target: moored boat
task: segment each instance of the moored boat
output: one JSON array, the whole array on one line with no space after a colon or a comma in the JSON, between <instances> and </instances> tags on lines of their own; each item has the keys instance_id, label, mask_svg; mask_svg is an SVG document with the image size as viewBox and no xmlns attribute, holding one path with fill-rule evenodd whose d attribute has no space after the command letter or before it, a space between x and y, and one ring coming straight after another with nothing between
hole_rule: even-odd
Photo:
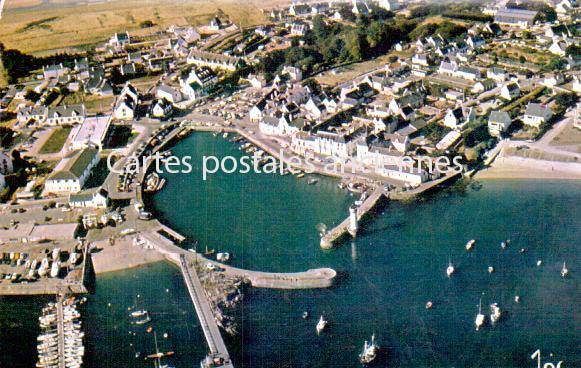
<instances>
[{"instance_id":1,"label":"moored boat","mask_svg":"<svg viewBox=\"0 0 581 368\"><path fill-rule=\"evenodd\" d=\"M372 362L376 359L377 355L377 351L379 347L376 343L374 334L372 334L371 341L372 342L365 341L363 350L359 356L360 362L363 364L368 364Z\"/></svg>"},{"instance_id":2,"label":"moored boat","mask_svg":"<svg viewBox=\"0 0 581 368\"><path fill-rule=\"evenodd\" d=\"M325 318L321 315L316 327L317 334L320 334L326 327L328 323L328 321L324 319Z\"/></svg>"},{"instance_id":3,"label":"moored boat","mask_svg":"<svg viewBox=\"0 0 581 368\"><path fill-rule=\"evenodd\" d=\"M485 321L485 316L486 315L482 314L481 307L482 301L480 298L479 308L478 313L475 320L476 331L478 331L483 325Z\"/></svg>"}]
</instances>

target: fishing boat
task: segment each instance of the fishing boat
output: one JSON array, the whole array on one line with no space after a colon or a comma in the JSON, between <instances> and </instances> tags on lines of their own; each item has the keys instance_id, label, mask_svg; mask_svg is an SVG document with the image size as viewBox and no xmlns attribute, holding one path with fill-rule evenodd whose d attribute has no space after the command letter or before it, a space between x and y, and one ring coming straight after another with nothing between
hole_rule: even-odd
<instances>
[{"instance_id":1,"label":"fishing boat","mask_svg":"<svg viewBox=\"0 0 581 368\"><path fill-rule=\"evenodd\" d=\"M563 262L563 266L561 270L561 276L564 278L568 276L569 272L566 266L566 264L567 263Z\"/></svg>"},{"instance_id":2,"label":"fishing boat","mask_svg":"<svg viewBox=\"0 0 581 368\"><path fill-rule=\"evenodd\" d=\"M151 322L151 319L149 315L146 315L145 318L144 318L140 320L135 321L135 324L141 325L144 324Z\"/></svg>"},{"instance_id":3,"label":"fishing boat","mask_svg":"<svg viewBox=\"0 0 581 368\"><path fill-rule=\"evenodd\" d=\"M474 239L470 239L472 240L468 241L465 247L467 251L468 251L472 250L476 241Z\"/></svg>"},{"instance_id":4,"label":"fishing boat","mask_svg":"<svg viewBox=\"0 0 581 368\"><path fill-rule=\"evenodd\" d=\"M363 364L368 364L372 362L376 359L377 355L377 351L379 348L375 341L375 336L376 335L372 334L371 341L371 343L368 343L368 341L365 341L363 350L359 356L360 362Z\"/></svg>"},{"instance_id":5,"label":"fishing boat","mask_svg":"<svg viewBox=\"0 0 581 368\"><path fill-rule=\"evenodd\" d=\"M491 310L491 314L490 316L491 322L493 325L497 323L500 320L501 316L501 311L497 303L494 303L490 305Z\"/></svg>"},{"instance_id":6,"label":"fishing boat","mask_svg":"<svg viewBox=\"0 0 581 368\"><path fill-rule=\"evenodd\" d=\"M449 266L447 267L446 272L448 278L451 278L452 275L455 271L455 269L453 265L452 264L451 259L449 262Z\"/></svg>"},{"instance_id":7,"label":"fishing boat","mask_svg":"<svg viewBox=\"0 0 581 368\"><path fill-rule=\"evenodd\" d=\"M137 310L132 312L129 314L133 317L141 317L146 315L149 313L145 310Z\"/></svg>"},{"instance_id":8,"label":"fishing boat","mask_svg":"<svg viewBox=\"0 0 581 368\"><path fill-rule=\"evenodd\" d=\"M482 327L485 321L485 316L486 315L482 314L481 309L482 300L480 298L479 308L478 313L475 320L476 330L477 331Z\"/></svg>"},{"instance_id":9,"label":"fishing boat","mask_svg":"<svg viewBox=\"0 0 581 368\"><path fill-rule=\"evenodd\" d=\"M328 320L327 322L321 314L320 319L317 324L316 327L317 334L320 334L326 327L328 323Z\"/></svg>"},{"instance_id":10,"label":"fishing boat","mask_svg":"<svg viewBox=\"0 0 581 368\"><path fill-rule=\"evenodd\" d=\"M230 254L226 252L217 253L217 257L216 257L218 261L222 262L226 262L230 260Z\"/></svg>"}]
</instances>

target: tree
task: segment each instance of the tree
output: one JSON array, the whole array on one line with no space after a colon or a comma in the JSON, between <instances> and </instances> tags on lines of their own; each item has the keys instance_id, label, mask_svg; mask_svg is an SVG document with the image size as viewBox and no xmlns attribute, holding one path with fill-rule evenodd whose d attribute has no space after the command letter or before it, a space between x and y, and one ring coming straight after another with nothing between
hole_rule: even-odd
<instances>
[{"instance_id":1,"label":"tree","mask_svg":"<svg viewBox=\"0 0 581 368\"><path fill-rule=\"evenodd\" d=\"M577 93L570 92L572 93L560 93L555 96L555 102L564 107L567 107L572 105L576 103L579 97L575 94Z\"/></svg>"},{"instance_id":2,"label":"tree","mask_svg":"<svg viewBox=\"0 0 581 368\"><path fill-rule=\"evenodd\" d=\"M149 20L145 20L141 22L140 23L140 28L149 28L154 26L154 25L153 21Z\"/></svg>"}]
</instances>

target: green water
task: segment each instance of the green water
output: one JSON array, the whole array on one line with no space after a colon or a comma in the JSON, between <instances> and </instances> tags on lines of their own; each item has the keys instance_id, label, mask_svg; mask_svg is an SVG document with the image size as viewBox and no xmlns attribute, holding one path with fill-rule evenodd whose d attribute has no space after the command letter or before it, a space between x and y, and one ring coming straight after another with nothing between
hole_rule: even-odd
<instances>
[{"instance_id":1,"label":"green water","mask_svg":"<svg viewBox=\"0 0 581 368\"><path fill-rule=\"evenodd\" d=\"M201 155L240 155L236 145L207 134L194 135L171 150L176 154L193 156L194 172L187 175L165 175L169 180L164 190L153 198L151 204L167 224L199 243L198 247L232 252L234 265L254 269L276 271L296 271L329 265L341 273L337 286L329 289L300 291L248 290L238 312L240 335L226 340L236 367L361 367L356 358L365 340L375 331L383 350L380 367L537 367L529 355L541 348L543 362L564 360L562 367L581 366L579 318L579 245L581 230L581 182L485 181L481 190L443 192L425 201L406 204L390 203L365 225L355 242L347 241L334 251L322 252L318 245L317 223L334 224L342 220L354 198L337 188L335 180L321 178L317 185L307 185L305 179L264 175L214 175L204 183L200 171ZM151 310L161 349L177 352L169 362L177 367L196 367L207 348L178 269L163 263L99 277L96 291L82 311L87 334L88 367L148 367L152 364L134 356L136 350L146 354L153 350L153 338L140 327L130 324L127 309L140 293L138 307ZM41 304L34 299L16 300L0 302L1 352L0 367L31 367L21 362L34 362L36 316ZM488 304L497 301L505 313L497 326L486 325L480 332L473 330L478 301L482 295L484 314L490 314ZM323 313L331 323L321 337L315 334L316 319ZM444 274L450 257L458 270L450 280ZM560 278L559 271L565 259L572 275L567 279ZM463 247L470 238L478 239L474 251L468 254ZM508 237L513 241L507 250L501 251L499 243ZM428 311L423 307L428 300L434 301L434 308ZM311 320L300 319L304 310L311 312ZM28 355L9 348L18 344ZM494 265L496 272L488 275L487 266ZM518 293L522 303L512 301ZM535 266L538 259L544 261L541 267Z\"/></svg>"}]
</instances>

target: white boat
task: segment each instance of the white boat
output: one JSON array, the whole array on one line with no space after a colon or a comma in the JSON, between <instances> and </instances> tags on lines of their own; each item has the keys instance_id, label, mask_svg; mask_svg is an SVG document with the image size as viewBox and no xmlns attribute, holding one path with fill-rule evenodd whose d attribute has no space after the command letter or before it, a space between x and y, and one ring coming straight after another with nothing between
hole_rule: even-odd
<instances>
[{"instance_id":1,"label":"white boat","mask_svg":"<svg viewBox=\"0 0 581 368\"><path fill-rule=\"evenodd\" d=\"M481 298L480 300L478 313L475 320L476 330L477 331L482 327L485 321L485 316L481 311Z\"/></svg>"},{"instance_id":2,"label":"white boat","mask_svg":"<svg viewBox=\"0 0 581 368\"><path fill-rule=\"evenodd\" d=\"M566 266L566 264L564 261L563 266L561 272L561 276L564 278L568 276L569 272L569 271Z\"/></svg>"},{"instance_id":3,"label":"white boat","mask_svg":"<svg viewBox=\"0 0 581 368\"><path fill-rule=\"evenodd\" d=\"M451 278L452 275L455 271L455 269L450 259L449 264L448 268L447 266L446 273L448 278Z\"/></svg>"},{"instance_id":4,"label":"white boat","mask_svg":"<svg viewBox=\"0 0 581 368\"><path fill-rule=\"evenodd\" d=\"M361 354L359 356L360 362L363 364L368 364L372 362L376 359L377 355L377 351L379 348L375 341L375 335L373 334L371 338L371 343L368 343L368 341L365 341L363 350Z\"/></svg>"},{"instance_id":5,"label":"white boat","mask_svg":"<svg viewBox=\"0 0 581 368\"><path fill-rule=\"evenodd\" d=\"M542 264L542 260L538 260L536 264L537 266L541 266Z\"/></svg>"},{"instance_id":6,"label":"white boat","mask_svg":"<svg viewBox=\"0 0 581 368\"><path fill-rule=\"evenodd\" d=\"M491 273L493 273L495 270L493 266L489 266L488 268L488 272Z\"/></svg>"},{"instance_id":7,"label":"white boat","mask_svg":"<svg viewBox=\"0 0 581 368\"><path fill-rule=\"evenodd\" d=\"M474 239L470 239L472 240L468 241L465 247L467 251L468 251L472 250L476 241Z\"/></svg>"},{"instance_id":8,"label":"white boat","mask_svg":"<svg viewBox=\"0 0 581 368\"><path fill-rule=\"evenodd\" d=\"M149 313L145 310L135 310L137 311L133 311L130 315L133 317L141 317L146 315Z\"/></svg>"},{"instance_id":9,"label":"white boat","mask_svg":"<svg viewBox=\"0 0 581 368\"><path fill-rule=\"evenodd\" d=\"M140 325L148 323L152 320L151 319L148 314L144 319L139 320L135 321L135 325L136 324Z\"/></svg>"},{"instance_id":10,"label":"white boat","mask_svg":"<svg viewBox=\"0 0 581 368\"><path fill-rule=\"evenodd\" d=\"M515 302L518 303L520 302L520 296L516 295L514 299Z\"/></svg>"},{"instance_id":11,"label":"white boat","mask_svg":"<svg viewBox=\"0 0 581 368\"><path fill-rule=\"evenodd\" d=\"M507 245L505 241L502 241L500 245L502 250L506 249Z\"/></svg>"},{"instance_id":12,"label":"white boat","mask_svg":"<svg viewBox=\"0 0 581 368\"><path fill-rule=\"evenodd\" d=\"M227 252L220 252L222 253L217 253L216 257L218 261L222 262L226 262L230 260L230 254Z\"/></svg>"},{"instance_id":13,"label":"white boat","mask_svg":"<svg viewBox=\"0 0 581 368\"><path fill-rule=\"evenodd\" d=\"M329 322L325 320L323 316L321 316L320 319L317 324L316 327L317 334L320 334L326 327L328 323Z\"/></svg>"},{"instance_id":14,"label":"white boat","mask_svg":"<svg viewBox=\"0 0 581 368\"><path fill-rule=\"evenodd\" d=\"M497 303L494 303L490 305L491 311L492 312L490 316L491 322L493 325L500 320L501 316L501 311Z\"/></svg>"}]
</instances>

